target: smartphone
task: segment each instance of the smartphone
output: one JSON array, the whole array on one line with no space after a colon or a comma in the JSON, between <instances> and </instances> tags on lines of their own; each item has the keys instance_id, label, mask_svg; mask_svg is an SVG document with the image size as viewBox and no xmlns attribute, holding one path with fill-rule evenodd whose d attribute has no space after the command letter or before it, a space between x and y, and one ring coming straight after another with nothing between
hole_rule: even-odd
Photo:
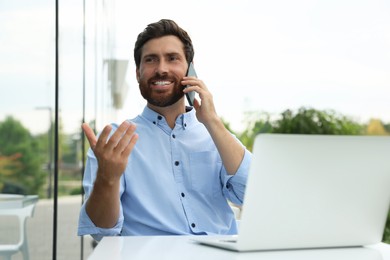
<instances>
[{"instance_id":1,"label":"smartphone","mask_svg":"<svg viewBox=\"0 0 390 260\"><path fill-rule=\"evenodd\" d=\"M192 91L187 93L186 92L186 97L188 102L190 106L193 106L193 104L195 96L196 91ZM194 62L190 62L187 72L187 76L192 76L197 77L197 75L194 68L193 63ZM184 87L188 87L188 85Z\"/></svg>"}]
</instances>

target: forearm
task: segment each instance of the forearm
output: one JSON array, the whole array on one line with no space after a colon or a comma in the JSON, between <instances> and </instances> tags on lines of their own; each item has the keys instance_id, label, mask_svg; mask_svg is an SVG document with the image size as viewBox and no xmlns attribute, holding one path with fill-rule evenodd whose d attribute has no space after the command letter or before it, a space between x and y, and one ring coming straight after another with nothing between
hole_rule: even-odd
<instances>
[{"instance_id":1,"label":"forearm","mask_svg":"<svg viewBox=\"0 0 390 260\"><path fill-rule=\"evenodd\" d=\"M119 193L120 185L120 180L115 182L109 183L104 180L100 178L97 178L94 184L94 187L86 203L86 211L88 215L92 221L97 227L106 228L110 228L116 225L119 217L120 203Z\"/></svg>"},{"instance_id":2,"label":"forearm","mask_svg":"<svg viewBox=\"0 0 390 260\"><path fill-rule=\"evenodd\" d=\"M86 124L82 125L84 131L98 163L98 168L93 188L91 193L86 203L85 208L87 214L91 220L97 227L104 228L110 228L115 226L119 218L120 206L120 180L128 162L128 158L137 141L138 136L135 132L136 126L126 120L111 134L113 127L109 124L104 128L98 139L90 127Z\"/></svg>"},{"instance_id":3,"label":"forearm","mask_svg":"<svg viewBox=\"0 0 390 260\"><path fill-rule=\"evenodd\" d=\"M222 121L218 116L205 125L211 136L218 150L227 173L231 175L236 173L242 161L245 152L243 147L225 127Z\"/></svg>"}]
</instances>

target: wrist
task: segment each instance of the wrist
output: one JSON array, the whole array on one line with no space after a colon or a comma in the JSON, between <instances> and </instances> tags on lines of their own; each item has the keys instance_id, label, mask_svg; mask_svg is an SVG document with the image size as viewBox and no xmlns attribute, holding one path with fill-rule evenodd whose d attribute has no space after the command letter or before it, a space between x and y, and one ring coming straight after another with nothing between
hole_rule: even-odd
<instances>
[{"instance_id":1,"label":"wrist","mask_svg":"<svg viewBox=\"0 0 390 260\"><path fill-rule=\"evenodd\" d=\"M96 188L97 187L105 190L110 189L114 189L118 187L119 187L120 182L120 178L113 178L109 175L111 174L106 174L102 173L98 170L96 179L94 184L94 188ZM107 175L109 176L111 177L107 177Z\"/></svg>"},{"instance_id":2,"label":"wrist","mask_svg":"<svg viewBox=\"0 0 390 260\"><path fill-rule=\"evenodd\" d=\"M214 116L209 118L204 124L209 131L212 131L213 129L217 129L221 127L224 127L222 120L216 115Z\"/></svg>"}]
</instances>

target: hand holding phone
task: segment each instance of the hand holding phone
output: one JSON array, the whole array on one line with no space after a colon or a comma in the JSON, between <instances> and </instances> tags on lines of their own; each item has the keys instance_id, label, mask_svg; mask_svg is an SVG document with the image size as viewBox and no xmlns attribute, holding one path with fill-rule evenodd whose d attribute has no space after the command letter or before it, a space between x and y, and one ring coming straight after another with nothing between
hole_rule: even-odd
<instances>
[{"instance_id":1,"label":"hand holding phone","mask_svg":"<svg viewBox=\"0 0 390 260\"><path fill-rule=\"evenodd\" d=\"M186 94L187 100L190 106L193 106L193 104L195 96L195 91L191 91L187 93ZM187 75L185 76L192 76L197 77L197 75L194 68L193 63L194 62L190 62L187 72ZM186 85L185 88L190 86Z\"/></svg>"}]
</instances>

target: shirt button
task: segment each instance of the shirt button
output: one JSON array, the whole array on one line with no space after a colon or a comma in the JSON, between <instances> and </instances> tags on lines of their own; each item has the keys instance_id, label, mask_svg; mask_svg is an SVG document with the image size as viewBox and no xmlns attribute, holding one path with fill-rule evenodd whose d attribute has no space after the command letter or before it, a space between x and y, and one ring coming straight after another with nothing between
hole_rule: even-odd
<instances>
[{"instance_id":1,"label":"shirt button","mask_svg":"<svg viewBox=\"0 0 390 260\"><path fill-rule=\"evenodd\" d=\"M154 122L153 120L153 124L156 124L155 120Z\"/></svg>"},{"instance_id":2,"label":"shirt button","mask_svg":"<svg viewBox=\"0 0 390 260\"><path fill-rule=\"evenodd\" d=\"M175 161L175 165L178 166L180 164L179 161Z\"/></svg>"},{"instance_id":3,"label":"shirt button","mask_svg":"<svg viewBox=\"0 0 390 260\"><path fill-rule=\"evenodd\" d=\"M172 136L174 139L176 137L174 133Z\"/></svg>"},{"instance_id":4,"label":"shirt button","mask_svg":"<svg viewBox=\"0 0 390 260\"><path fill-rule=\"evenodd\" d=\"M191 226L193 228L195 228L196 227L195 223L192 223Z\"/></svg>"},{"instance_id":5,"label":"shirt button","mask_svg":"<svg viewBox=\"0 0 390 260\"><path fill-rule=\"evenodd\" d=\"M180 196L185 197L185 194L183 193L180 194L182 195Z\"/></svg>"},{"instance_id":6,"label":"shirt button","mask_svg":"<svg viewBox=\"0 0 390 260\"><path fill-rule=\"evenodd\" d=\"M157 119L160 120L162 119L162 116L158 115Z\"/></svg>"}]
</instances>

